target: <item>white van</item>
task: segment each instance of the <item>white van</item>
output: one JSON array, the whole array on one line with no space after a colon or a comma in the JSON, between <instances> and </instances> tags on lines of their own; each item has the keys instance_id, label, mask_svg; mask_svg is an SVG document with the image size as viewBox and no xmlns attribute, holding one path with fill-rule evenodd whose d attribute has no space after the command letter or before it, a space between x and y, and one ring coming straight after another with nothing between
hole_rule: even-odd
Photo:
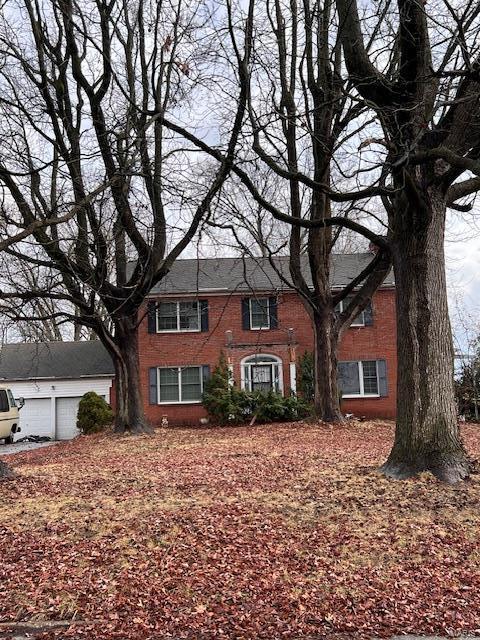
<instances>
[{"instance_id":1,"label":"white van","mask_svg":"<svg viewBox=\"0 0 480 640\"><path fill-rule=\"evenodd\" d=\"M19 398L16 402L10 388L0 387L0 439L4 439L5 444L13 444L15 434L21 431L19 411L24 404L23 398Z\"/></svg>"}]
</instances>

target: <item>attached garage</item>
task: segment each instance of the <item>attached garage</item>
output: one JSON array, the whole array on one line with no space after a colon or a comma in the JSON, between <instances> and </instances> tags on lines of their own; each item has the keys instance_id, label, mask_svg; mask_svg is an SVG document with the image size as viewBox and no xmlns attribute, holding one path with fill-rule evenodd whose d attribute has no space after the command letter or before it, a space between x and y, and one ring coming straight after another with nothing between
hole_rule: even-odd
<instances>
[{"instance_id":1,"label":"attached garage","mask_svg":"<svg viewBox=\"0 0 480 640\"><path fill-rule=\"evenodd\" d=\"M35 435L52 437L51 430L51 402L50 398L26 398L24 407L21 410L21 426L22 432L20 437L26 435ZM12 385L12 391L15 398L23 397L16 392L15 385Z\"/></svg>"},{"instance_id":2,"label":"attached garage","mask_svg":"<svg viewBox=\"0 0 480 640\"><path fill-rule=\"evenodd\" d=\"M69 440L76 436L79 432L76 426L76 422L78 407L81 397L75 397L71 398L56 398L56 440Z\"/></svg>"},{"instance_id":3,"label":"attached garage","mask_svg":"<svg viewBox=\"0 0 480 640\"><path fill-rule=\"evenodd\" d=\"M89 391L94 391L107 401L111 402L111 392L114 375L113 364L107 352L97 340L87 342L64 342L4 345L0 353L0 384L10 387L15 398L23 397L26 403L20 412L21 431L18 438L30 435L45 436L59 440L69 440L79 434L76 425L78 405L82 396Z\"/></svg>"}]
</instances>

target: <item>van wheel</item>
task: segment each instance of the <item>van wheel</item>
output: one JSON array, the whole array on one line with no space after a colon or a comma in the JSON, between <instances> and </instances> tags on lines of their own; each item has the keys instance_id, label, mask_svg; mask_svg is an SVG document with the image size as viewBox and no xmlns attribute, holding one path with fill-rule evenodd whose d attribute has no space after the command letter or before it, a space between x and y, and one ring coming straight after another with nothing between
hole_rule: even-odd
<instances>
[{"instance_id":1,"label":"van wheel","mask_svg":"<svg viewBox=\"0 0 480 640\"><path fill-rule=\"evenodd\" d=\"M4 443L7 445L9 445L14 443L14 435L12 432L9 436L4 439Z\"/></svg>"}]
</instances>

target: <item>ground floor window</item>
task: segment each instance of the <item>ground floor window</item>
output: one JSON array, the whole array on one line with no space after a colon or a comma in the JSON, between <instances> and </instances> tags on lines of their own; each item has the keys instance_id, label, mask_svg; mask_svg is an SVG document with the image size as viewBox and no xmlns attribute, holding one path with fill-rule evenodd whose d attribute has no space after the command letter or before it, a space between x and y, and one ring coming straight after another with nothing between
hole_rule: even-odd
<instances>
[{"instance_id":1,"label":"ground floor window","mask_svg":"<svg viewBox=\"0 0 480 640\"><path fill-rule=\"evenodd\" d=\"M202 397L203 388L202 375L202 367L171 367L158 369L158 397L159 403L178 403L199 402Z\"/></svg>"},{"instance_id":2,"label":"ground floor window","mask_svg":"<svg viewBox=\"0 0 480 640\"><path fill-rule=\"evenodd\" d=\"M243 360L241 364L242 372L242 388L249 391L257 391L266 392L273 391L277 393L283 393L282 361L276 356L259 354L257 355L248 357Z\"/></svg>"},{"instance_id":3,"label":"ground floor window","mask_svg":"<svg viewBox=\"0 0 480 640\"><path fill-rule=\"evenodd\" d=\"M380 392L380 386L384 379L384 375L381 370L384 368L385 362L378 360L367 360L363 361L338 362L338 370L339 384L343 397L370 396L374 397L385 394Z\"/></svg>"}]
</instances>

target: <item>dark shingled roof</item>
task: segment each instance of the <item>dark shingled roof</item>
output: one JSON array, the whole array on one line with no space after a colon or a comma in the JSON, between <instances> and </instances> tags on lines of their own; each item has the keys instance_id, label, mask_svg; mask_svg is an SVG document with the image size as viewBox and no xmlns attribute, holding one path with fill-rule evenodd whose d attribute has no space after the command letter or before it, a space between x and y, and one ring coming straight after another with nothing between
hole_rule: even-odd
<instances>
[{"instance_id":1,"label":"dark shingled roof","mask_svg":"<svg viewBox=\"0 0 480 640\"><path fill-rule=\"evenodd\" d=\"M217 291L274 291L289 289L275 271L267 258L249 258L233 257L231 258L181 259L176 261L167 276L151 290L150 294L205 293ZM373 258L372 253L359 253L355 254L332 254L331 275L331 287L341 287L353 280L369 263ZM277 268L289 280L288 256L274 257ZM303 272L309 285L311 281L307 255L302 257ZM390 286L394 285L393 270L387 277L383 286Z\"/></svg>"},{"instance_id":2,"label":"dark shingled roof","mask_svg":"<svg viewBox=\"0 0 480 640\"><path fill-rule=\"evenodd\" d=\"M91 377L109 375L114 375L114 369L112 361L108 353L99 341L72 342L22 343L4 345L0 352L0 379L11 380L19 380L49 378L61 378L74 379L87 376Z\"/></svg>"}]
</instances>

